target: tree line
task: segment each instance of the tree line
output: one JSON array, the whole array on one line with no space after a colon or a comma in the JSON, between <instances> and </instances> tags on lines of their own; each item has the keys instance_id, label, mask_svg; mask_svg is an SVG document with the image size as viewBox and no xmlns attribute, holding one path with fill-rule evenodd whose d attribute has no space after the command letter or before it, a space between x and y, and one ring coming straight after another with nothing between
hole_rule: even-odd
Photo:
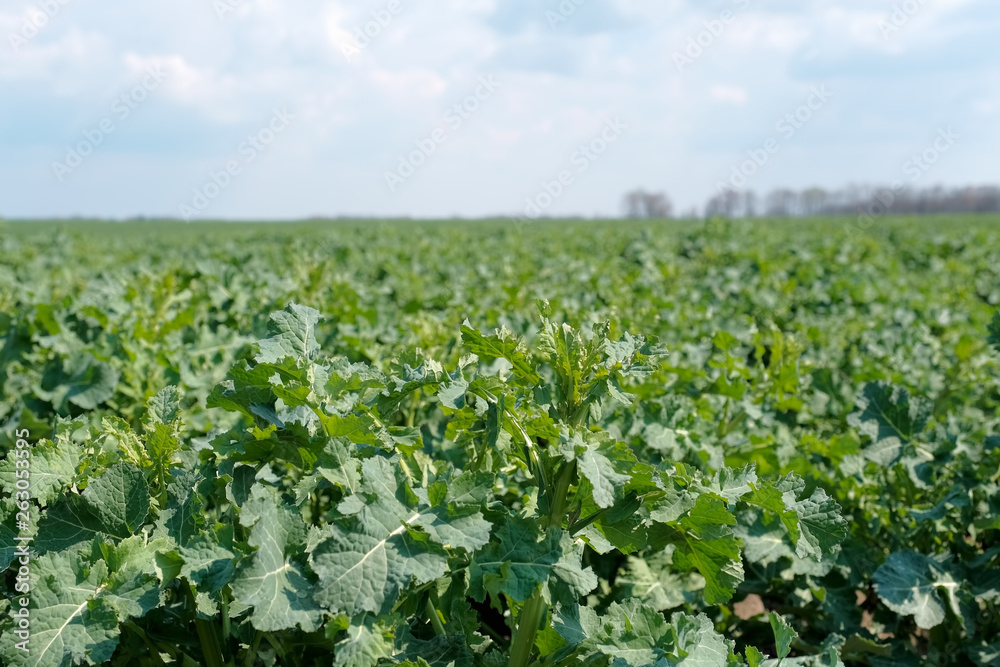
<instances>
[{"instance_id":1,"label":"tree line","mask_svg":"<svg viewBox=\"0 0 1000 667\"><path fill-rule=\"evenodd\" d=\"M748 218L761 217L798 217L859 215L875 211L881 214L1000 213L1000 186L972 186L949 188L942 186L923 188L876 186L862 184L848 186L838 190L828 190L817 187L800 190L784 188L774 190L762 197L752 191L722 190L707 201L704 208L704 217ZM624 217L636 219L662 219L675 217L675 209L667 194L638 189L626 194L623 199ZM699 217L696 210L680 217Z\"/></svg>"}]
</instances>

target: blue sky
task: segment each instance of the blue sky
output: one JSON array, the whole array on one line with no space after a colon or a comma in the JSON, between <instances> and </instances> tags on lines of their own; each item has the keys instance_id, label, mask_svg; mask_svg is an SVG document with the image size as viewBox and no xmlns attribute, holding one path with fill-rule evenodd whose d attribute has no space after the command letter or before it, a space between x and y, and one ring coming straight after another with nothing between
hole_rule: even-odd
<instances>
[{"instance_id":1,"label":"blue sky","mask_svg":"<svg viewBox=\"0 0 1000 667\"><path fill-rule=\"evenodd\" d=\"M625 192L636 187L666 191L682 213L699 206L754 154L767 160L745 166L747 187L763 193L777 186L840 188L850 183L902 181L906 161L931 149L942 129L959 137L929 165L916 185L1000 183L1000 48L1000 4L983 0L754 1L614 0L359 0L349 3L294 0L9 0L0 14L0 217L149 216L274 219L342 215L440 217L518 214L535 201L550 215L615 215ZM770 139L778 150L760 152Z\"/></svg>"}]
</instances>

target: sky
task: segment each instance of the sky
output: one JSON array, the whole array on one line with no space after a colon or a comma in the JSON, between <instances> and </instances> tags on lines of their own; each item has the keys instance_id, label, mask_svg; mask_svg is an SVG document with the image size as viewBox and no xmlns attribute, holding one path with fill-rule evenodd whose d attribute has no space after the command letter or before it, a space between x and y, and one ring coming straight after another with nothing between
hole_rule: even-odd
<instances>
[{"instance_id":1,"label":"sky","mask_svg":"<svg viewBox=\"0 0 1000 667\"><path fill-rule=\"evenodd\" d=\"M639 188L668 194L678 213L690 212L728 183L763 193L777 187L837 189L852 183L951 185L1000 183L1000 47L1000 4L993 0L771 0L435 0L355 0L350 3L316 0L6 0L0 7L0 217L169 217L189 219L298 219L316 216L437 217L620 215L624 193Z\"/></svg>"}]
</instances>

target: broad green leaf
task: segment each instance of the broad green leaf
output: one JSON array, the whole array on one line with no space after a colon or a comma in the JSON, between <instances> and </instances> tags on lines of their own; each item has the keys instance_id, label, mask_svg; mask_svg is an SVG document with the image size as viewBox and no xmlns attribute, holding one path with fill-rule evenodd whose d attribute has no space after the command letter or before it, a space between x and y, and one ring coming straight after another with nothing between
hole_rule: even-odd
<instances>
[{"instance_id":1,"label":"broad green leaf","mask_svg":"<svg viewBox=\"0 0 1000 667\"><path fill-rule=\"evenodd\" d=\"M593 486L593 496L595 504L601 508L607 508L615 503L615 490L623 487L630 479L629 475L620 473L616 471L611 461L602 453L594 448L588 448L578 459L580 473L588 479Z\"/></svg>"},{"instance_id":2,"label":"broad green leaf","mask_svg":"<svg viewBox=\"0 0 1000 667\"><path fill-rule=\"evenodd\" d=\"M408 660L425 667L473 667L475 657L466 644L466 637L459 635L453 636L439 636L427 641L412 639L406 643L404 655Z\"/></svg>"},{"instance_id":3,"label":"broad green leaf","mask_svg":"<svg viewBox=\"0 0 1000 667\"><path fill-rule=\"evenodd\" d=\"M466 320L461 329L463 343L470 352L487 359L495 359L502 358L510 362L514 374L532 386L538 384L541 380L526 349L513 333L505 329L501 329L492 335L484 335L479 331L472 328L470 323Z\"/></svg>"},{"instance_id":4,"label":"broad green leaf","mask_svg":"<svg viewBox=\"0 0 1000 667\"><path fill-rule=\"evenodd\" d=\"M242 507L245 502L249 499L251 491L256 479L256 471L253 466L243 465L238 465L233 468L231 487L231 492L233 500L238 507Z\"/></svg>"},{"instance_id":5,"label":"broad green leaf","mask_svg":"<svg viewBox=\"0 0 1000 667\"><path fill-rule=\"evenodd\" d=\"M332 527L329 538L319 544L309 555L310 564L320 578L315 597L318 602L331 610L353 615L364 612L385 613L395 604L400 591L413 579L422 584L445 575L448 558L441 547L414 539L409 532L422 517L421 512L407 506L396 497L399 492L394 470L386 460L377 457L364 461L362 482L358 493L343 502L339 510L354 517Z\"/></svg>"},{"instance_id":6,"label":"broad green leaf","mask_svg":"<svg viewBox=\"0 0 1000 667\"><path fill-rule=\"evenodd\" d=\"M255 359L258 363L271 364L280 364L289 356L298 364L306 364L313 360L320 348L316 340L315 330L321 318L320 313L314 309L293 303L284 310L272 313L268 326L269 336L258 343L259 349Z\"/></svg>"},{"instance_id":7,"label":"broad green leaf","mask_svg":"<svg viewBox=\"0 0 1000 667\"><path fill-rule=\"evenodd\" d=\"M154 424L170 425L175 423L179 419L180 411L180 395L176 386L167 386L154 396L149 399L147 403L147 419Z\"/></svg>"},{"instance_id":8,"label":"broad green leaf","mask_svg":"<svg viewBox=\"0 0 1000 667\"><path fill-rule=\"evenodd\" d=\"M321 613L311 597L316 585L310 580L308 569L298 561L307 532L301 518L290 510L272 505L264 506L250 536L249 544L257 549L253 556L242 562L231 586L234 598L240 603L254 607L250 619L254 628L264 633L300 627L305 632L315 631L320 625Z\"/></svg>"},{"instance_id":9,"label":"broad green leaf","mask_svg":"<svg viewBox=\"0 0 1000 667\"><path fill-rule=\"evenodd\" d=\"M126 537L135 533L144 523L150 508L150 498L149 489L141 469L131 464L122 462L114 465L89 485L83 496L92 511L100 520L105 532L116 537Z\"/></svg>"},{"instance_id":10,"label":"broad green leaf","mask_svg":"<svg viewBox=\"0 0 1000 667\"><path fill-rule=\"evenodd\" d=\"M66 488L74 482L81 458L81 447L64 434L54 441L42 440L31 447L30 462L31 488L33 499L43 507L50 505L63 495ZM16 476L16 460L13 449L0 464L0 488L9 492L15 488Z\"/></svg>"},{"instance_id":11,"label":"broad green leaf","mask_svg":"<svg viewBox=\"0 0 1000 667\"><path fill-rule=\"evenodd\" d=\"M695 592L704 588L704 578L698 573L678 574L673 571L672 566L674 546L670 546L662 552L648 555L642 558L629 556L625 568L617 575L615 583L626 597L633 597L658 611L664 611L676 608L686 603L691 604L695 603Z\"/></svg>"},{"instance_id":12,"label":"broad green leaf","mask_svg":"<svg viewBox=\"0 0 1000 667\"><path fill-rule=\"evenodd\" d=\"M119 375L108 362L99 361L90 354L83 353L60 359L50 363L45 369L36 393L51 403L59 413L64 414L68 411L68 404L72 404L84 410L93 410L113 396L119 381Z\"/></svg>"},{"instance_id":13,"label":"broad green leaf","mask_svg":"<svg viewBox=\"0 0 1000 667\"><path fill-rule=\"evenodd\" d=\"M849 423L871 439L872 443L864 453L869 459L881 465L889 465L897 461L901 454L902 445L909 443L924 430L930 415L930 406L923 400L915 397L911 398L904 389L881 382L867 383L858 399L856 411L849 416Z\"/></svg>"},{"instance_id":14,"label":"broad green leaf","mask_svg":"<svg viewBox=\"0 0 1000 667\"><path fill-rule=\"evenodd\" d=\"M874 575L875 587L881 601L889 608L897 613L913 617L919 628L929 629L939 626L945 619L945 607L938 594L938 589L948 589L959 585L946 576L941 566L926 556L913 551L903 551L891 554Z\"/></svg>"},{"instance_id":15,"label":"broad green leaf","mask_svg":"<svg viewBox=\"0 0 1000 667\"><path fill-rule=\"evenodd\" d=\"M83 542L89 542L94 536L103 531L103 523L81 496L69 494L63 502L49 508L42 516L38 524L38 534L33 546L41 552L61 551Z\"/></svg>"},{"instance_id":16,"label":"broad green leaf","mask_svg":"<svg viewBox=\"0 0 1000 667\"><path fill-rule=\"evenodd\" d=\"M109 571L102 560L91 565L84 561L78 552L69 551L58 553L49 553L39 557L32 563L33 583L31 594L31 634L27 653L18 649L12 633L5 633L0 644L0 655L10 667L41 667L68 666L86 661L90 664L100 664L110 659L118 644L119 630L119 619L111 606L102 596L109 586L105 579Z\"/></svg>"},{"instance_id":17,"label":"broad green leaf","mask_svg":"<svg viewBox=\"0 0 1000 667\"><path fill-rule=\"evenodd\" d=\"M184 560L180 573L201 591L216 593L233 579L236 556L233 551L223 546L212 536L207 533L202 533L178 549L178 554Z\"/></svg>"},{"instance_id":18,"label":"broad green leaf","mask_svg":"<svg viewBox=\"0 0 1000 667\"><path fill-rule=\"evenodd\" d=\"M392 654L393 644L392 640L393 630L384 626L377 618L369 614L364 614L353 619L346 632L346 637L336 644L334 664L338 667L371 667L377 664L380 660L389 658Z\"/></svg>"},{"instance_id":19,"label":"broad green leaf","mask_svg":"<svg viewBox=\"0 0 1000 667\"><path fill-rule=\"evenodd\" d=\"M736 523L736 518L726 509L724 501L700 495L694 508L677 522L682 532L673 561L682 569L697 569L706 580L704 595L707 604L725 603L732 597L736 588L743 580L743 568L739 546L730 527Z\"/></svg>"},{"instance_id":20,"label":"broad green leaf","mask_svg":"<svg viewBox=\"0 0 1000 667\"><path fill-rule=\"evenodd\" d=\"M715 631L712 621L704 615L693 616L679 612L672 615L671 623L676 633L675 643L670 649L669 659L675 665L682 667L727 667L733 663L733 642L724 638Z\"/></svg>"},{"instance_id":21,"label":"broad green leaf","mask_svg":"<svg viewBox=\"0 0 1000 667\"><path fill-rule=\"evenodd\" d=\"M180 546L184 546L198 534L204 521L203 509L204 501L197 491L197 487L202 478L196 471L180 470L171 470L173 480L168 484L168 499L167 506L161 510L159 519L156 524L160 533L168 535Z\"/></svg>"}]
</instances>

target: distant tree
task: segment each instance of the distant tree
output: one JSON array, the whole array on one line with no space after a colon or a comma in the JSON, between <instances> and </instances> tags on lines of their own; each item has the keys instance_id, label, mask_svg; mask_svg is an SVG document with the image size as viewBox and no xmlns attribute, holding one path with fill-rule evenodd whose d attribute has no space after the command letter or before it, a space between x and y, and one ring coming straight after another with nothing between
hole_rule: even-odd
<instances>
[{"instance_id":1,"label":"distant tree","mask_svg":"<svg viewBox=\"0 0 1000 667\"><path fill-rule=\"evenodd\" d=\"M768 194L765 200L765 207L766 215L770 217L791 217L797 214L798 210L798 196L794 191L787 189L777 189Z\"/></svg>"},{"instance_id":2,"label":"distant tree","mask_svg":"<svg viewBox=\"0 0 1000 667\"><path fill-rule=\"evenodd\" d=\"M812 187L800 192L785 188L773 190L763 200L763 213L769 217L805 217L829 215L882 215L886 213L905 214L988 213L1000 213L1000 186L971 186L950 189L940 185L921 188L877 186L869 184L851 184L840 190L828 191L818 187ZM705 217L756 217L758 210L757 196L751 191L738 191L728 188L712 196L706 204Z\"/></svg>"},{"instance_id":3,"label":"distant tree","mask_svg":"<svg viewBox=\"0 0 1000 667\"><path fill-rule=\"evenodd\" d=\"M827 203L828 194L824 189L817 187L806 189L801 195L801 205L803 210L803 214L809 216L815 216L823 213Z\"/></svg>"},{"instance_id":4,"label":"distant tree","mask_svg":"<svg viewBox=\"0 0 1000 667\"><path fill-rule=\"evenodd\" d=\"M706 204L705 213L706 218L720 217L729 218L735 218L741 198L740 194L736 191L731 189L726 189L721 191L710 199Z\"/></svg>"},{"instance_id":5,"label":"distant tree","mask_svg":"<svg viewBox=\"0 0 1000 667\"><path fill-rule=\"evenodd\" d=\"M673 216L673 204L665 193L653 193L638 189L625 195L624 202L625 216L632 219L667 219Z\"/></svg>"}]
</instances>

